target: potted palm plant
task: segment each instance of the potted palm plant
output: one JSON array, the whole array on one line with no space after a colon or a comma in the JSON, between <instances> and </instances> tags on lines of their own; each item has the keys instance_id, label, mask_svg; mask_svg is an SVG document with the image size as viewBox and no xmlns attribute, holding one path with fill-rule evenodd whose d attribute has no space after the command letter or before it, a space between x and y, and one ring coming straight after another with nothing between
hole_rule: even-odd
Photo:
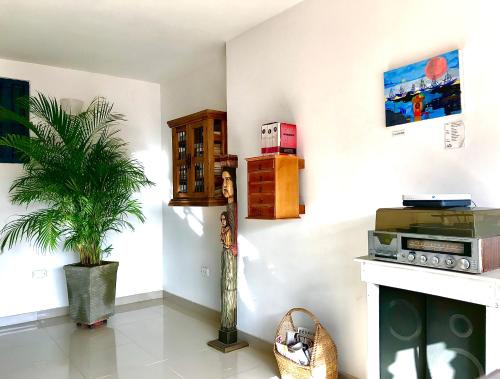
<instances>
[{"instance_id":1,"label":"potted palm plant","mask_svg":"<svg viewBox=\"0 0 500 379\"><path fill-rule=\"evenodd\" d=\"M105 320L114 313L116 278L118 263L102 260L112 251L112 246L105 243L110 232L120 232L127 228L133 230L132 216L144 223L145 219L140 203L133 195L143 187L153 185L145 175L141 164L127 155L125 142L117 136L119 123L125 120L124 116L113 111L113 105L103 98L95 98L84 111L76 115L66 113L57 101L40 93L35 96L18 100L20 107L29 110L31 121L5 109L0 109L0 119L7 119L22 124L30 130L30 136L8 135L0 138L0 145L15 148L24 168L22 175L13 182L9 190L11 202L18 205L35 206L34 210L10 221L0 231L0 249L11 248L23 238L42 251L54 251L60 247L67 251L76 252L81 260L77 264L64 266L66 276L70 315L76 322L89 325Z\"/></svg>"}]
</instances>

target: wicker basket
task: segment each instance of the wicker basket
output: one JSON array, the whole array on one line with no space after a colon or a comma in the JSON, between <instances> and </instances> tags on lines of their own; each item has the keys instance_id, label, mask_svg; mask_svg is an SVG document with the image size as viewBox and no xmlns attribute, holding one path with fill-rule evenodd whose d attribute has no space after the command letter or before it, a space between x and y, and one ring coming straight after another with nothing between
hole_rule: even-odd
<instances>
[{"instance_id":1,"label":"wicker basket","mask_svg":"<svg viewBox=\"0 0 500 379\"><path fill-rule=\"evenodd\" d=\"M335 344L327 332L316 317L309 311L303 308L293 308L285 315L279 325L276 335L276 337L281 336L285 341L287 331L297 330L294 325L292 318L292 313L297 312L302 312L309 316L315 323L315 331L314 344L312 348L310 366L304 366L297 363L280 354L276 349L276 345L274 345L274 352L282 379L307 379L311 378L318 379L338 379L337 360L337 353Z\"/></svg>"}]
</instances>

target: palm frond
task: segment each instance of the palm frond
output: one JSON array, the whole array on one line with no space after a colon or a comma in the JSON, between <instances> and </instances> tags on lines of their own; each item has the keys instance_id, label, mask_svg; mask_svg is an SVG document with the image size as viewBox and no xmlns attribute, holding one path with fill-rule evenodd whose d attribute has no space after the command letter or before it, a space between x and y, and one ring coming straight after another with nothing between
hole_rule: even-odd
<instances>
[{"instance_id":1,"label":"palm frond","mask_svg":"<svg viewBox=\"0 0 500 379\"><path fill-rule=\"evenodd\" d=\"M57 209L44 209L21 216L5 225L0 232L2 236L0 244L0 251L3 251L6 246L10 249L20 240L25 239L31 242L43 251L47 251L54 250L57 246L62 231L60 225L64 218Z\"/></svg>"},{"instance_id":2,"label":"palm frond","mask_svg":"<svg viewBox=\"0 0 500 379\"><path fill-rule=\"evenodd\" d=\"M97 96L80 115L70 115L64 112L56 99L39 94L19 101L21 107L30 111L34 120L30 121L0 108L0 117L7 118L26 126L32 133L30 137L10 135L0 138L0 144L14 148L23 156L24 173L13 182L10 188L10 198L13 203L21 205L45 205L44 209L21 216L5 225L0 232L0 249L11 248L23 238L44 251L54 250L61 242L64 249L79 252L82 264L98 264L103 254L109 254L111 246L103 247L109 231L119 232L125 229L134 229L131 217L142 222L146 221L141 206L132 196L144 187L154 185L146 176L140 162L127 156L126 143L118 136L119 130L117 126L125 119L123 115L113 111L113 105L103 98Z\"/></svg>"}]
</instances>

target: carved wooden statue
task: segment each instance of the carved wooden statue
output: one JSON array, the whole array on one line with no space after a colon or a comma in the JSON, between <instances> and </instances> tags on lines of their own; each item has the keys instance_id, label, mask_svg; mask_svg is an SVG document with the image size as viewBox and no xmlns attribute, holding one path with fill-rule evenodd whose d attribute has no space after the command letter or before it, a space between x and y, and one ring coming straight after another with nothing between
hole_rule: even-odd
<instances>
[{"instance_id":1,"label":"carved wooden statue","mask_svg":"<svg viewBox=\"0 0 500 379\"><path fill-rule=\"evenodd\" d=\"M228 199L227 210L221 214L221 238L222 246L221 267L222 271L221 284L221 328L219 332L219 340L227 344L235 343L237 339L236 325L237 313L237 246L236 235L237 211L235 199L233 177L227 169L222 172L223 184L223 195Z\"/></svg>"},{"instance_id":2,"label":"carved wooden statue","mask_svg":"<svg viewBox=\"0 0 500 379\"><path fill-rule=\"evenodd\" d=\"M220 238L222 246L221 263L221 322L219 330L219 339L208 343L209 345L222 351L227 352L247 346L247 342L237 341L237 257L238 253L237 246L237 219L238 221L237 208L236 173L237 158L231 155L223 165L222 176L223 181L222 190L224 197L228 200L226 211L222 212L220 217L221 227Z\"/></svg>"}]
</instances>

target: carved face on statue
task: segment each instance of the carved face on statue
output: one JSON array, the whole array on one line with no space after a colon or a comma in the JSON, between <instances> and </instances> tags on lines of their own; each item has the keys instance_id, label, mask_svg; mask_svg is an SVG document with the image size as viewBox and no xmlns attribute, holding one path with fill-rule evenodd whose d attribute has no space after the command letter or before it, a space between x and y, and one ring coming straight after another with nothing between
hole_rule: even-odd
<instances>
[{"instance_id":1,"label":"carved face on statue","mask_svg":"<svg viewBox=\"0 0 500 379\"><path fill-rule=\"evenodd\" d=\"M228 213L229 212L226 211L222 212L220 217L221 225L221 241L224 247L224 248L228 249L231 248L232 242L232 235L231 228L229 222Z\"/></svg>"},{"instance_id":2,"label":"carved face on statue","mask_svg":"<svg viewBox=\"0 0 500 379\"><path fill-rule=\"evenodd\" d=\"M223 171L222 173L222 177L223 181L222 188L223 196L228 199L228 202L231 203L234 201L234 190L233 183L231 175L228 171Z\"/></svg>"},{"instance_id":3,"label":"carved face on statue","mask_svg":"<svg viewBox=\"0 0 500 379\"><path fill-rule=\"evenodd\" d=\"M228 226L227 217L227 212L223 212L220 219L222 227L224 227Z\"/></svg>"}]
</instances>

